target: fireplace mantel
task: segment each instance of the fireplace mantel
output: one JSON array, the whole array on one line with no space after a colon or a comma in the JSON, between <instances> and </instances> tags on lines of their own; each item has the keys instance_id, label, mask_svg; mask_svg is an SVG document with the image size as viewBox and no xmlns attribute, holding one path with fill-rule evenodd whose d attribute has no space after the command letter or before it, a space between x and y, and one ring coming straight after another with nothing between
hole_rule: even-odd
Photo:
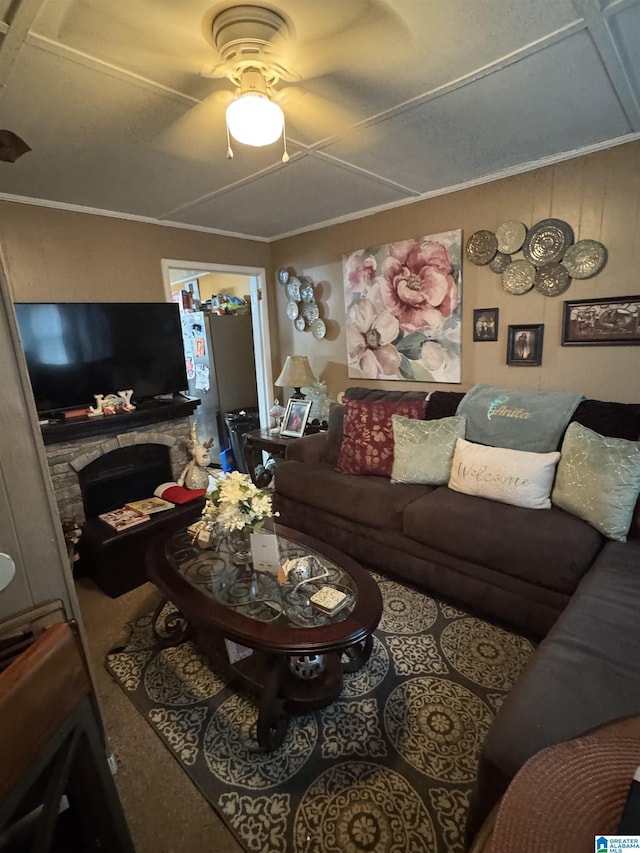
<instances>
[{"instance_id":1,"label":"fireplace mantel","mask_svg":"<svg viewBox=\"0 0 640 853\"><path fill-rule=\"evenodd\" d=\"M200 403L200 399L181 396L170 400L152 400L141 403L131 412L92 417L84 416L73 418L57 423L42 424L41 428L44 444L51 445L94 436L113 435L136 430L147 425L169 421L190 416Z\"/></svg>"}]
</instances>

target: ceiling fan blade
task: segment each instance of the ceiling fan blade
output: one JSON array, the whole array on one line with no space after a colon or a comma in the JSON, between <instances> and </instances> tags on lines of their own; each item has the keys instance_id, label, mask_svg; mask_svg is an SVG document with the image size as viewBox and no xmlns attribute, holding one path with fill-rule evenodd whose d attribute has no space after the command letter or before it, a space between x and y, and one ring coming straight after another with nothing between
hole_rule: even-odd
<instances>
[{"instance_id":1,"label":"ceiling fan blade","mask_svg":"<svg viewBox=\"0 0 640 853\"><path fill-rule=\"evenodd\" d=\"M233 96L233 92L220 90L215 92L193 107L185 111L182 116L153 138L153 144L176 156L197 160L210 160L212 147L218 139L221 147L225 146L225 111Z\"/></svg>"},{"instance_id":2,"label":"ceiling fan blade","mask_svg":"<svg viewBox=\"0 0 640 853\"><path fill-rule=\"evenodd\" d=\"M306 144L311 144L341 132L355 123L357 119L352 112L342 107L337 103L298 86L287 86L278 91L275 98L282 108L285 114L288 135L295 139Z\"/></svg>"}]
</instances>

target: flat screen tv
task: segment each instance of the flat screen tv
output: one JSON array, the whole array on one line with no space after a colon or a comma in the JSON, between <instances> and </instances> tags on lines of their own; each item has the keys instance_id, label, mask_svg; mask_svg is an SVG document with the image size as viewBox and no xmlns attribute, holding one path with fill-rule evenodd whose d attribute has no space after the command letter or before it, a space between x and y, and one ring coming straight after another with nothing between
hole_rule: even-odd
<instances>
[{"instance_id":1,"label":"flat screen tv","mask_svg":"<svg viewBox=\"0 0 640 853\"><path fill-rule=\"evenodd\" d=\"M24 349L37 408L42 414L96 404L93 395L115 393L121 390L134 389L133 401L185 390L188 386L185 363L179 307L172 303L17 303L15 307L20 335Z\"/></svg>"}]
</instances>

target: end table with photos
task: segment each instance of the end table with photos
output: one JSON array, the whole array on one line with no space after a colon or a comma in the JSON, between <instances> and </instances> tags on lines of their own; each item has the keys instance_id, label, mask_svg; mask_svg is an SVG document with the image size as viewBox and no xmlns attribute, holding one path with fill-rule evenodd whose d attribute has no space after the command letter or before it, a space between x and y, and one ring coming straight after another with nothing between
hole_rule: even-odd
<instances>
[{"instance_id":1,"label":"end table with photos","mask_svg":"<svg viewBox=\"0 0 640 853\"><path fill-rule=\"evenodd\" d=\"M268 429L258 429L243 434L244 444L243 452L247 471L253 483L256 484L256 459L259 458L259 454L262 450L273 456L284 458L288 446L299 438L283 436L278 433L273 433Z\"/></svg>"},{"instance_id":2,"label":"end table with photos","mask_svg":"<svg viewBox=\"0 0 640 853\"><path fill-rule=\"evenodd\" d=\"M283 742L291 714L307 713L331 704L341 693L344 673L358 671L370 657L374 632L382 615L382 597L373 576L349 556L302 533L274 524L273 529L278 562L277 572L256 569L253 564L239 564L224 536L211 548L201 548L187 527L155 539L146 556L147 575L165 596L154 615L155 634L164 645L177 645L190 637L208 655L214 668L258 697L257 750L272 751ZM168 616L162 616L167 599L178 609Z\"/></svg>"}]
</instances>

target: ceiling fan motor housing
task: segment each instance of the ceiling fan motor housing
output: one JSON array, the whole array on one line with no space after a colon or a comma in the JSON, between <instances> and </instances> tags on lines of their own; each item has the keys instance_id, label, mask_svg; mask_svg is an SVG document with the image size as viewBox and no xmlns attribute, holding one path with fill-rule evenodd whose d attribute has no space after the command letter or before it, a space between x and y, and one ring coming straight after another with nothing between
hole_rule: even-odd
<instances>
[{"instance_id":1,"label":"ceiling fan motor housing","mask_svg":"<svg viewBox=\"0 0 640 853\"><path fill-rule=\"evenodd\" d=\"M238 5L225 10L218 14L211 23L214 43L223 60L231 64L246 64L251 61L262 60L269 56L271 43L276 37L289 34L286 21L276 12L267 8L251 5Z\"/></svg>"}]
</instances>

